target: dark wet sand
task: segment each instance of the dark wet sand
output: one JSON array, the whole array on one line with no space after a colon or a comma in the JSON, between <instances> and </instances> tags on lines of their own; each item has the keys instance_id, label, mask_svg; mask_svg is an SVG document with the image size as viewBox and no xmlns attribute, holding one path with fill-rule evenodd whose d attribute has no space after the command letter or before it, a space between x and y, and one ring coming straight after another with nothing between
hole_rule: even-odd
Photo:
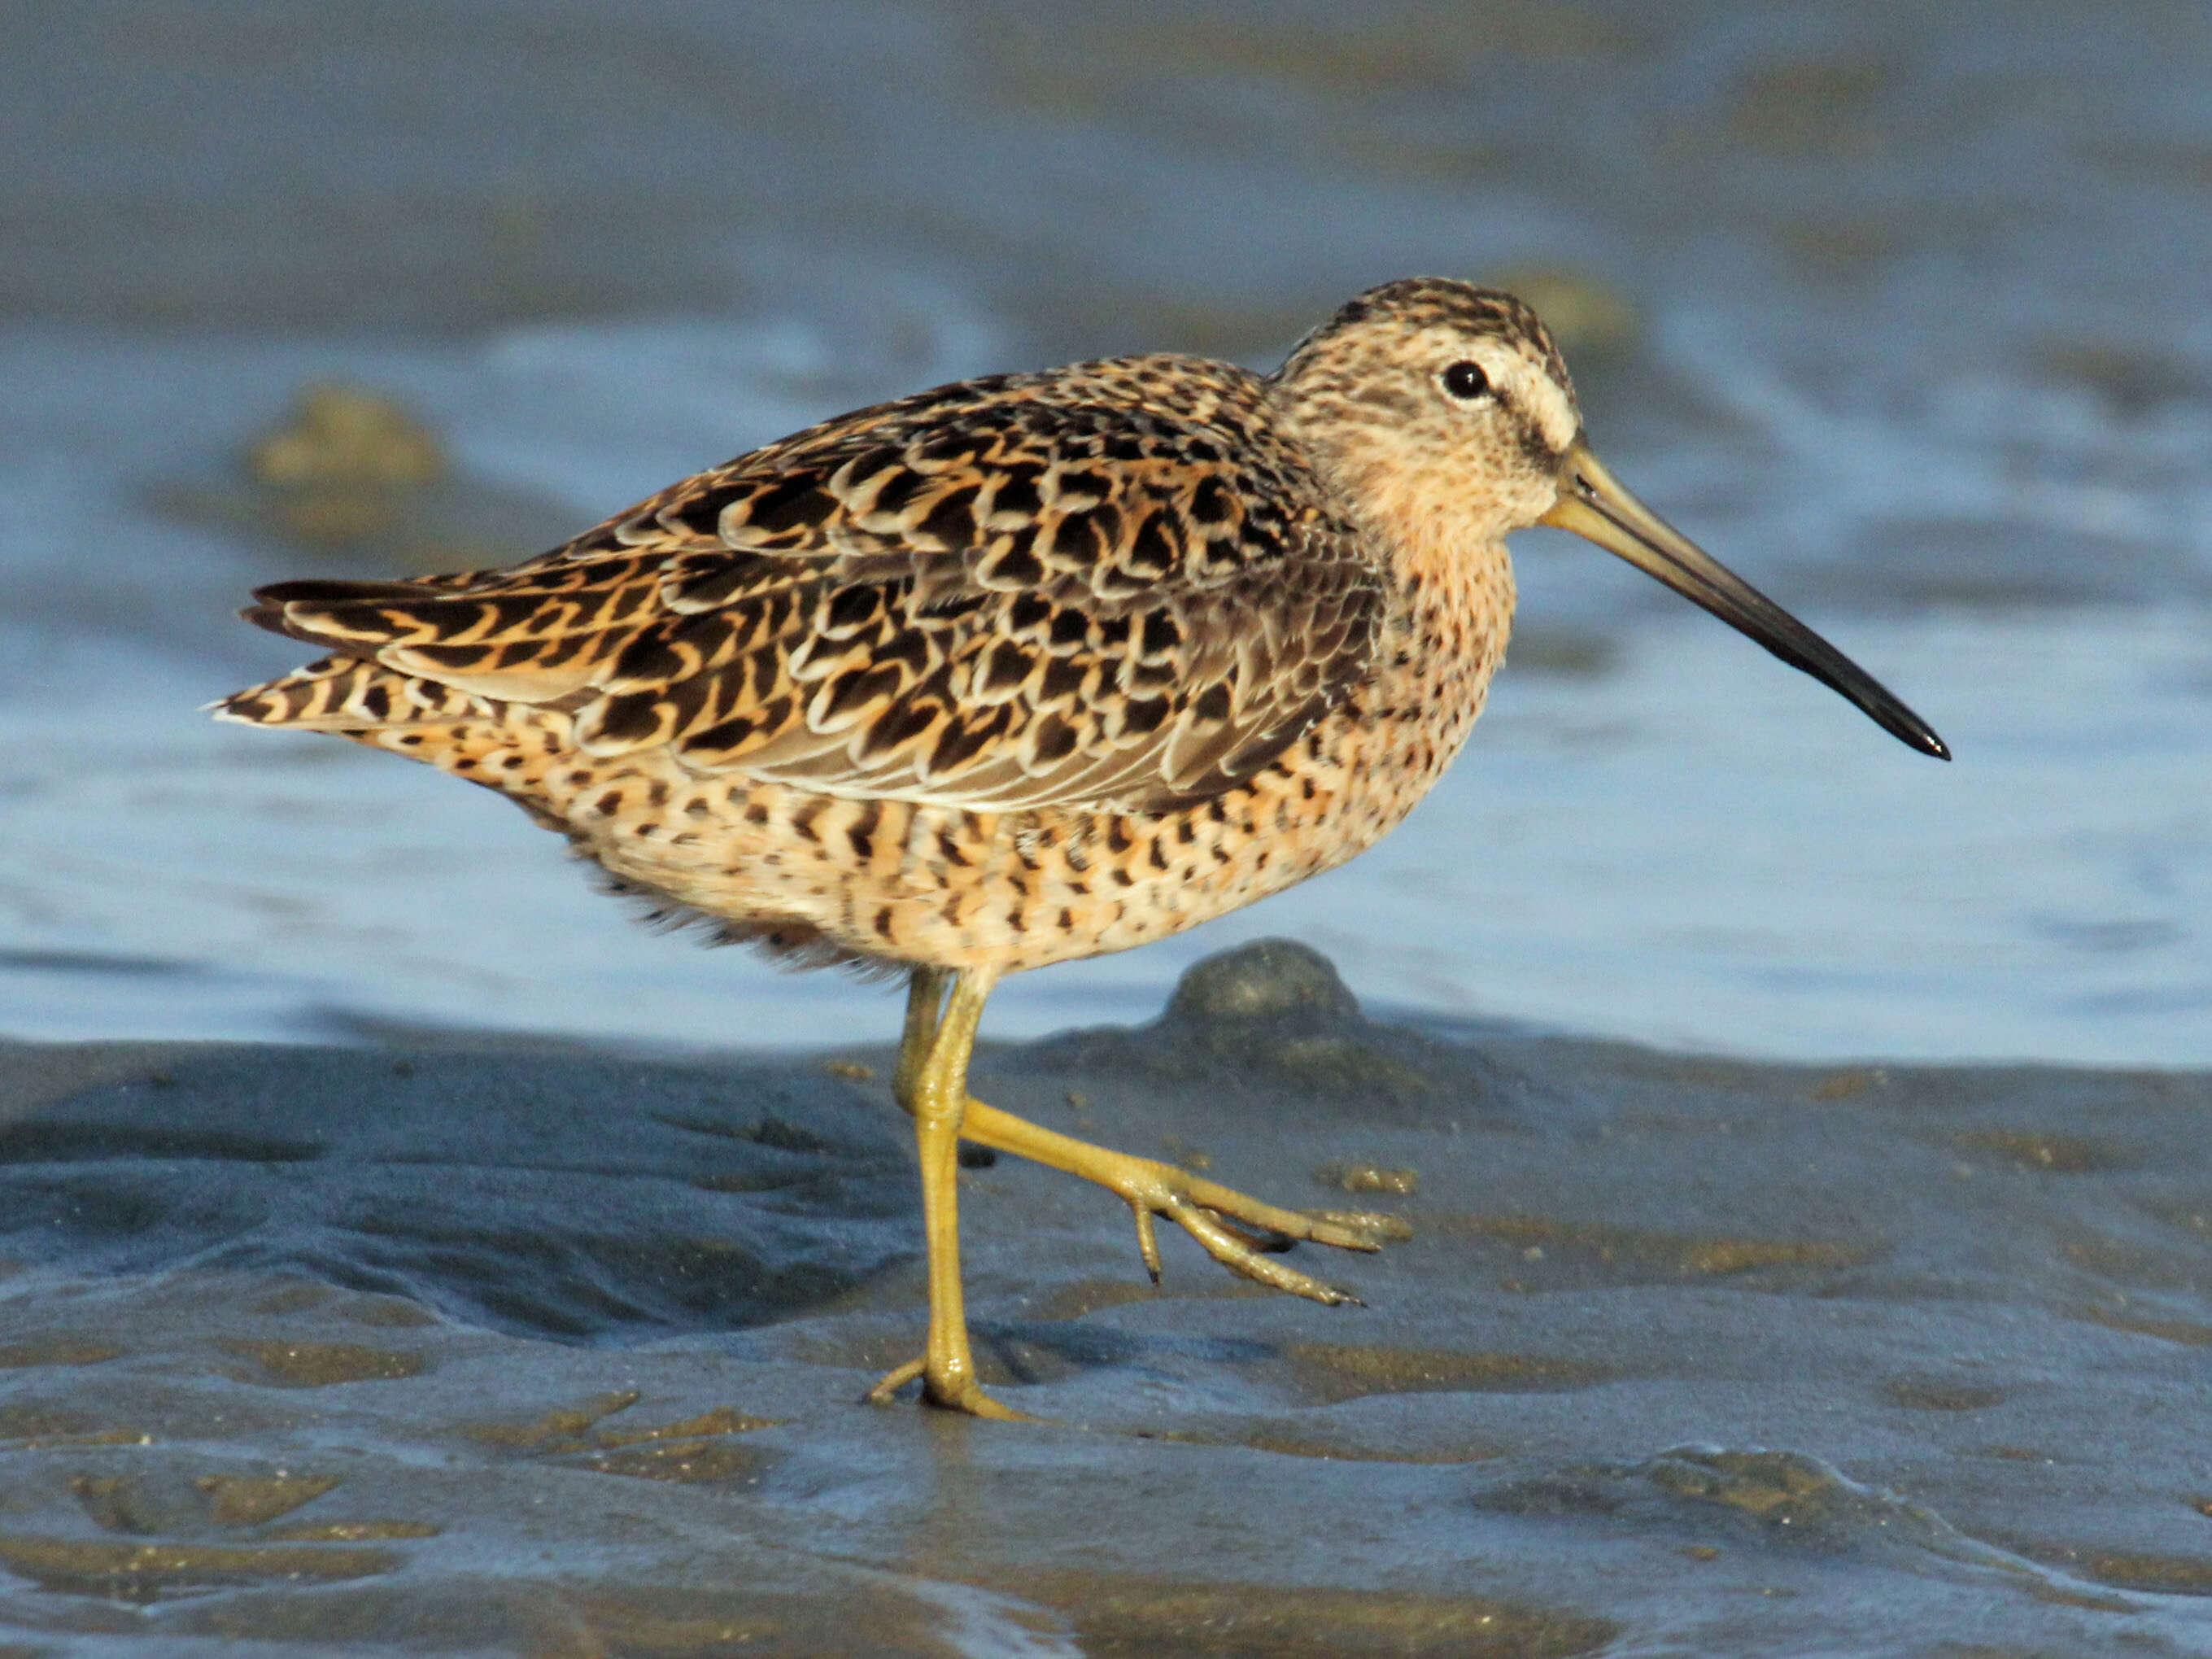
<instances>
[{"instance_id":1,"label":"dark wet sand","mask_svg":"<svg viewBox=\"0 0 2212 1659\"><path fill-rule=\"evenodd\" d=\"M2212 1077L2041 1069L1784 1068L1505 1032L1425 1034L1365 1020L1316 958L1265 945L1201 967L1159 1024L989 1051L978 1092L1009 1108L1297 1206L1387 1210L1412 1233L1376 1257L1298 1251L1368 1304L1331 1310L1240 1285L1176 1235L1163 1288L1145 1283L1126 1214L1105 1194L1007 1159L963 1176L969 1287L985 1362L1006 1399L1051 1421L1009 1426L859 1403L872 1378L919 1344L923 1305L908 1149L875 1054L680 1064L519 1048L336 1048L125 1045L0 1047L0 1652L477 1651L541 1654L2182 1654L2212 1650Z\"/></svg>"}]
</instances>

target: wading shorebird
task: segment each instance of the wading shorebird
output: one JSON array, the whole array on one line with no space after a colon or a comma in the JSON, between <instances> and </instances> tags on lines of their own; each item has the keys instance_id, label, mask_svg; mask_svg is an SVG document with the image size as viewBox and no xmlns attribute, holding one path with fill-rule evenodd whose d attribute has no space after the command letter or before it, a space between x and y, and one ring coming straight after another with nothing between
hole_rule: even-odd
<instances>
[{"instance_id":1,"label":"wading shorebird","mask_svg":"<svg viewBox=\"0 0 2212 1659\"><path fill-rule=\"evenodd\" d=\"M1160 939L1345 862L1394 828L1434 784L1468 735L1505 648L1515 594L1506 533L1542 522L1574 531L1645 571L1840 693L1911 748L1948 759L1937 735L1866 672L1645 508L1591 456L1565 367L1536 315L1507 294L1426 277L1391 283L1354 299L1300 343L1272 376L1188 356L1144 356L957 383L840 416L678 483L553 551L510 568L387 582L301 580L262 588L246 618L331 654L216 705L223 719L331 732L421 761L508 795L629 890L799 965L856 964L911 975L894 1093L917 1127L930 1313L925 1352L877 1384L878 1401L918 1377L927 1401L987 1417L1018 1417L979 1387L963 1311L955 1213L961 1139L1096 1181L1131 1205L1146 1267L1158 1279L1154 1216L1177 1223L1232 1272L1328 1304L1352 1298L1266 1253L1267 1235L1372 1250L1372 1231L1261 1202L1184 1171L1051 1133L969 1097L966 1074L985 999L1005 975Z\"/></svg>"}]
</instances>

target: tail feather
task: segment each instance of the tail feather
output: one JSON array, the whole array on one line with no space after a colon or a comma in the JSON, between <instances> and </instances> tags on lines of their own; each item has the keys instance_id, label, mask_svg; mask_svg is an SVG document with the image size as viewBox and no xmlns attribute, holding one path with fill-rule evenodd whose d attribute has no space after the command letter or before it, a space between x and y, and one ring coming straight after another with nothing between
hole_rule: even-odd
<instances>
[{"instance_id":1,"label":"tail feather","mask_svg":"<svg viewBox=\"0 0 2212 1659\"><path fill-rule=\"evenodd\" d=\"M331 655L273 680L238 691L209 706L216 719L257 726L285 726L351 735L391 726L441 724L494 716L498 705L492 700L422 677L403 675L370 660Z\"/></svg>"},{"instance_id":2,"label":"tail feather","mask_svg":"<svg viewBox=\"0 0 2212 1659\"><path fill-rule=\"evenodd\" d=\"M301 580L263 586L242 616L264 629L349 658L374 660L398 675L440 682L460 690L506 702L550 702L583 688L610 666L621 650L662 609L658 568L632 557L396 582Z\"/></svg>"}]
</instances>

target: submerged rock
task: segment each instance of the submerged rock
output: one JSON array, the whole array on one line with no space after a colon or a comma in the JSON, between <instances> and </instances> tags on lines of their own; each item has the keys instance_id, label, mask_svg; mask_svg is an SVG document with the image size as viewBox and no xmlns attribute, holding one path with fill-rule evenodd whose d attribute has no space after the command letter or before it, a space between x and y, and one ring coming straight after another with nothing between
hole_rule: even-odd
<instances>
[{"instance_id":1,"label":"submerged rock","mask_svg":"<svg viewBox=\"0 0 2212 1659\"><path fill-rule=\"evenodd\" d=\"M585 526L572 512L550 501L454 471L439 434L397 399L371 387L315 381L301 387L290 410L245 447L237 465L242 477L163 483L153 490L154 503L179 520L247 535L280 548L287 566L345 574L403 574L502 565L557 545Z\"/></svg>"},{"instance_id":2,"label":"submerged rock","mask_svg":"<svg viewBox=\"0 0 2212 1659\"><path fill-rule=\"evenodd\" d=\"M1474 1048L1433 1040L1407 1028L1370 1020L1326 957L1296 941L1270 938L1207 957L1187 970L1159 1019L1137 1029L1104 1028L1069 1033L1037 1042L1018 1064L1038 1070L1134 1074L1164 1080L1210 1083L1246 1093L1277 1097L1284 1093L1393 1121L1431 1114L1509 1122L1532 1086L1526 1079L1506 1073Z\"/></svg>"}]
</instances>

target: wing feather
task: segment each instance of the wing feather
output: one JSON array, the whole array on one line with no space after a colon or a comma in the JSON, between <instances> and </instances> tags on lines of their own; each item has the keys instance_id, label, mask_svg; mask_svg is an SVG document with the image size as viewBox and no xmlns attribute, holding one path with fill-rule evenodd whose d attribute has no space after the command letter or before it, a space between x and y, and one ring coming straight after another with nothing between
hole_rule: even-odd
<instances>
[{"instance_id":1,"label":"wing feather","mask_svg":"<svg viewBox=\"0 0 2212 1659\"><path fill-rule=\"evenodd\" d=\"M578 747L598 757L661 746L698 771L732 771L840 794L927 800L981 811L1062 805L1155 811L1218 793L1265 765L1323 714L1367 667L1382 618L1382 579L1270 425L1255 376L1209 364L1210 389L1175 406L1158 388L1190 381L1186 359L1167 377L1141 358L1036 376L972 382L842 417L675 486L558 550L509 569L407 583L295 582L261 590L249 617L275 630L465 697L568 708Z\"/></svg>"}]
</instances>

